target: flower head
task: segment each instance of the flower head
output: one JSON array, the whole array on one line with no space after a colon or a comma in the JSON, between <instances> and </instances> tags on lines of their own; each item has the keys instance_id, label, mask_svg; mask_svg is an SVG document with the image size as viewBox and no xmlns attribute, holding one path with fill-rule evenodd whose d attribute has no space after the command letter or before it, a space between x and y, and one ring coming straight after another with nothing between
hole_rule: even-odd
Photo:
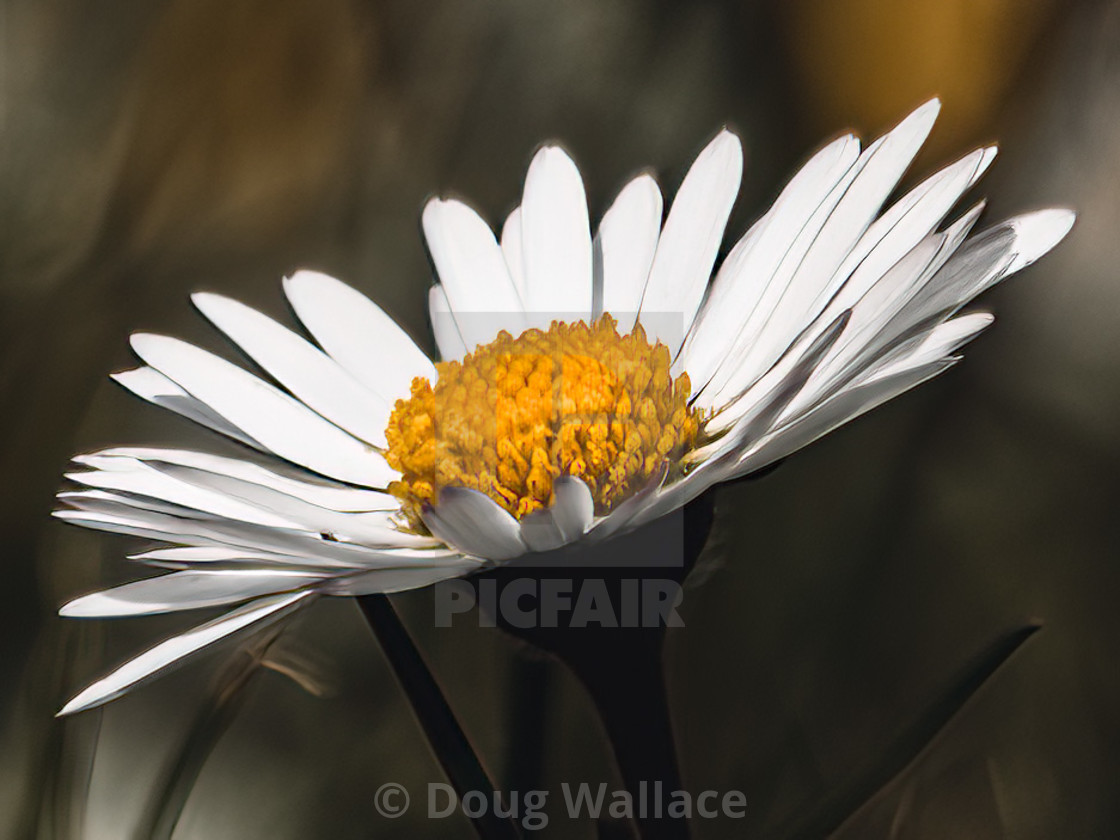
<instances>
[{"instance_id":1,"label":"flower head","mask_svg":"<svg viewBox=\"0 0 1120 840\"><path fill-rule=\"evenodd\" d=\"M96 706L223 637L275 621L318 596L401 591L477 571L530 553L603 541L674 511L715 484L756 471L956 363L956 351L993 321L989 313L956 314L965 303L1051 249L1073 225L1071 211L1043 209L970 236L982 204L941 228L947 214L994 160L995 148L980 149L941 170L880 212L927 136L940 106L934 100L864 150L851 134L826 145L796 174L767 213L740 238L711 276L743 168L739 140L724 130L698 155L662 224L662 196L653 178L643 174L626 185L592 234L582 180L571 158L556 146L543 147L530 164L522 199L498 236L462 201L434 199L424 208L423 228L439 280L430 291L431 318L441 360L435 365L377 304L337 280L304 270L285 280L286 297L316 344L252 309L215 294L194 295L198 309L281 387L181 340L150 334L134 334L131 345L145 365L113 377L133 393L246 445L252 454L234 458L181 449L126 447L79 456L59 517L77 524L159 540L167 545L134 556L169 573L78 598L62 608L63 616L122 616L238 604L242 607L151 648L79 694L62 712Z\"/></svg>"},{"instance_id":2,"label":"flower head","mask_svg":"<svg viewBox=\"0 0 1120 840\"><path fill-rule=\"evenodd\" d=\"M553 323L548 330L530 329L515 338L503 330L493 342L457 361L439 363L436 387L420 376L413 382L411 399L399 401L389 420L387 460L403 477L388 488L398 496L413 528L424 528L425 507L436 508L442 488L463 487L482 492L519 520L550 507L554 480L566 475L587 484L597 514L605 515L649 481L664 464L678 468L683 455L697 447L705 412L689 404L690 388L687 372L673 378L669 353L663 343L650 344L640 324L625 336L619 335L614 319L607 313L593 322Z\"/></svg>"}]
</instances>

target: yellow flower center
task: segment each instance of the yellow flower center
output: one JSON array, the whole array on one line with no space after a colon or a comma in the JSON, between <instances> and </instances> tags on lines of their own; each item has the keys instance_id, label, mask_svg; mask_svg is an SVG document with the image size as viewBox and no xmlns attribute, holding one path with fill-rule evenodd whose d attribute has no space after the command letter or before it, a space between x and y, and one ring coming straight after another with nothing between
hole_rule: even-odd
<instances>
[{"instance_id":1,"label":"yellow flower center","mask_svg":"<svg viewBox=\"0 0 1120 840\"><path fill-rule=\"evenodd\" d=\"M413 529L423 529L418 515L424 504L434 504L443 487L465 487L483 492L518 519L551 503L553 480L563 474L581 478L592 491L597 514L604 514L641 487L667 462L671 471L678 468L680 456L697 445L705 416L688 405L690 382L687 374L671 377L669 350L659 342L651 346L641 326L620 337L615 320L606 314L592 324L554 322L547 331L532 329L515 338L505 331L461 360L438 363L435 388L423 376L413 379L410 398L397 401L386 432L389 464L403 475L388 488L399 499Z\"/></svg>"}]
</instances>

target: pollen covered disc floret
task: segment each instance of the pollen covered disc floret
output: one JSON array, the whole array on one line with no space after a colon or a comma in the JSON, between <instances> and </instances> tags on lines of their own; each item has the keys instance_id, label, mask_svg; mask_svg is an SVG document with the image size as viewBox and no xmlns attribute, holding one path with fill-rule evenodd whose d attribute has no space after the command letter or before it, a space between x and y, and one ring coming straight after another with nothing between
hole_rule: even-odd
<instances>
[{"instance_id":1,"label":"pollen covered disc floret","mask_svg":"<svg viewBox=\"0 0 1120 840\"><path fill-rule=\"evenodd\" d=\"M553 321L548 330L531 329L514 338L507 330L459 361L440 362L435 386L422 376L413 380L410 398L397 401L386 432L389 465L403 474L389 489L399 499L412 527L421 529L420 511L425 504L436 504L443 487L465 487L484 493L518 519L551 504L554 479L566 474L580 479L590 487L597 514L603 515L644 485L666 462L671 470L702 436L704 413L688 405L691 385L687 373L671 376L669 349L660 342L651 344L640 324L623 336L609 313L590 323Z\"/></svg>"}]
</instances>

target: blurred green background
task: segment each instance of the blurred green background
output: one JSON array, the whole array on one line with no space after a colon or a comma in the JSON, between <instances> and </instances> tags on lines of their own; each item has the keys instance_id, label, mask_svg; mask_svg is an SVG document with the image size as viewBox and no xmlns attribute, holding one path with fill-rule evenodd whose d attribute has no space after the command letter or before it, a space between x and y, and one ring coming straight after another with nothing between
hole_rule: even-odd
<instances>
[{"instance_id":1,"label":"blurred green background","mask_svg":"<svg viewBox=\"0 0 1120 840\"><path fill-rule=\"evenodd\" d=\"M909 770L841 831L842 838L1108 838L1120 836L1118 489L1120 364L1120 3L1046 0L849 0L642 2L635 0L445 0L438 2L308 0L6 0L0 12L3 42L0 184L0 532L5 578L0 590L0 837L123 838L147 836L145 817L229 648L98 711L59 723L52 713L84 683L193 617L82 623L53 615L64 599L136 573L123 558L133 542L58 525L47 517L69 454L112 443L199 443L205 436L114 388L105 374L131 364L126 337L135 328L168 332L219 346L186 301L190 290L214 289L283 316L279 277L305 265L333 273L367 292L431 348L424 310L430 274L419 235L419 207L436 190L463 193L495 221L516 203L525 166L539 141L560 138L582 166L594 217L632 173L651 165L671 195L696 150L725 123L743 136L748 166L730 232L737 237L814 147L847 127L871 137L933 93L944 97L943 117L909 182L976 145L998 139L1005 151L979 192L991 196L989 220L1049 204L1077 207L1081 221L1058 251L986 299L999 318L957 370L821 441L763 480L721 491L707 579L689 589L668 648L671 688L686 786L747 791L746 821L696 821L696 837L764 837L869 766L967 659L1001 632L1031 618L1046 625ZM471 837L466 819L379 818L372 791L388 780L419 790L442 777L354 604L333 600L304 615L276 645L190 793L174 838ZM612 780L590 704L566 674L554 672L545 684L543 754L538 768L511 718L518 683L549 672L492 629L432 627L430 595L418 592L397 600L502 788L533 780L558 793L560 782ZM594 829L554 817L545 836L592 837Z\"/></svg>"}]
</instances>

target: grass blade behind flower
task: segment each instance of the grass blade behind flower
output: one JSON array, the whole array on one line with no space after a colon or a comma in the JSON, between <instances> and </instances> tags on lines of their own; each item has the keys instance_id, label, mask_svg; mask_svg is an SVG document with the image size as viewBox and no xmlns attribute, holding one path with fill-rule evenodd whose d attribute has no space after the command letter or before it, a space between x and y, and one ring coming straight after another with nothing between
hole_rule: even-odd
<instances>
[{"instance_id":1,"label":"grass blade behind flower","mask_svg":"<svg viewBox=\"0 0 1120 840\"><path fill-rule=\"evenodd\" d=\"M967 703L1023 644L1042 627L1038 624L1029 624L1010 631L999 637L962 669L958 675L910 726L901 732L884 754L853 783L825 801L803 821L788 823L766 836L796 840L811 840L831 836L879 796L918 759Z\"/></svg>"},{"instance_id":2,"label":"grass blade behind flower","mask_svg":"<svg viewBox=\"0 0 1120 840\"><path fill-rule=\"evenodd\" d=\"M218 673L189 727L173 760L168 764L152 789L152 794L134 834L137 840L170 840L201 771L213 750L240 710L247 695L246 689L259 672L268 649L280 634L282 627L275 627L251 639L235 653Z\"/></svg>"}]
</instances>

